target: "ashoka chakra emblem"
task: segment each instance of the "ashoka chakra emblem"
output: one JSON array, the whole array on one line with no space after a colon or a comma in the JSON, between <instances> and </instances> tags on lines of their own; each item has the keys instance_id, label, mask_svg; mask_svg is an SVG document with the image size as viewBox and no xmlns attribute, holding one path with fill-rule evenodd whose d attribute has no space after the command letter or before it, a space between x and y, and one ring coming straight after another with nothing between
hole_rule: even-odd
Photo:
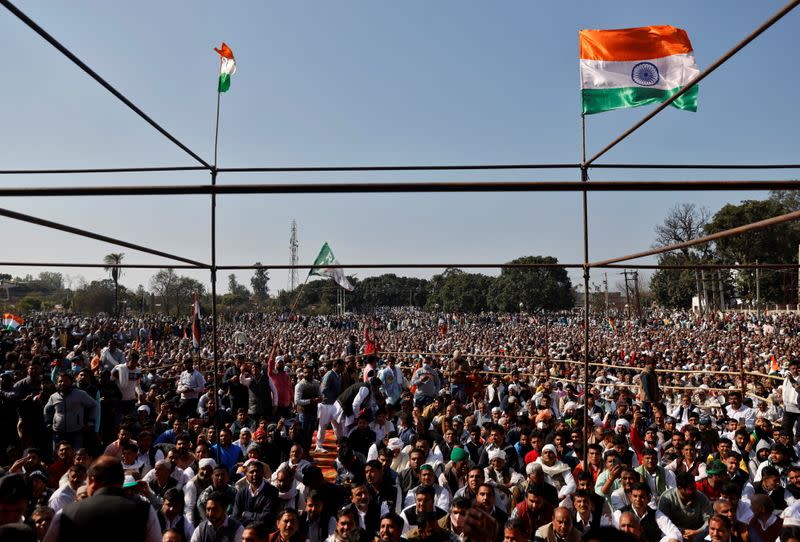
<instances>
[{"instance_id":1,"label":"ashoka chakra emblem","mask_svg":"<svg viewBox=\"0 0 800 542\"><path fill-rule=\"evenodd\" d=\"M632 80L637 84L643 86L652 86L658 83L660 79L658 68L653 63L647 62L640 62L633 67L631 74Z\"/></svg>"}]
</instances>

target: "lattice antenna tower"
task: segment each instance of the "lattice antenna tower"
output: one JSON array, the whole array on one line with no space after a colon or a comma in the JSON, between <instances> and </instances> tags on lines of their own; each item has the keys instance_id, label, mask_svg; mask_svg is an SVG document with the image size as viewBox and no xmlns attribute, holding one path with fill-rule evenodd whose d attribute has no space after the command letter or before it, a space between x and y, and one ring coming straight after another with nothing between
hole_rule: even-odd
<instances>
[{"instance_id":1,"label":"lattice antenna tower","mask_svg":"<svg viewBox=\"0 0 800 542\"><path fill-rule=\"evenodd\" d=\"M295 266L299 264L298 251L299 244L297 236L297 225L296 220L293 219L291 223L291 231L289 244L290 260L290 265ZM298 284L298 274L297 269L293 268L289 270L289 291L293 291Z\"/></svg>"}]
</instances>

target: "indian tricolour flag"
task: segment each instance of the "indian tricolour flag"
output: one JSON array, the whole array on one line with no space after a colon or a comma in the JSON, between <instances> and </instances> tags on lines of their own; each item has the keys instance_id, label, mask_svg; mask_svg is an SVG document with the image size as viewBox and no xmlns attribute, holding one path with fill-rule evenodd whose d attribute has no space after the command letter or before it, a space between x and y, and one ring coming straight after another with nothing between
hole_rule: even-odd
<instances>
[{"instance_id":1,"label":"indian tricolour flag","mask_svg":"<svg viewBox=\"0 0 800 542\"><path fill-rule=\"evenodd\" d=\"M24 321L22 318L10 313L3 313L3 326L5 329L13 331L24 325Z\"/></svg>"},{"instance_id":2,"label":"indian tricolour flag","mask_svg":"<svg viewBox=\"0 0 800 542\"><path fill-rule=\"evenodd\" d=\"M582 96L582 110L584 114L592 114L615 109L634 107L665 101L680 90L699 73L689 38L684 30L670 26L651 26L616 30L583 30L579 31L580 51L580 69ZM679 109L697 111L698 86L696 85L670 104Z\"/></svg>"},{"instance_id":3,"label":"indian tricolour flag","mask_svg":"<svg viewBox=\"0 0 800 542\"><path fill-rule=\"evenodd\" d=\"M230 89L231 80L230 82L231 77L236 71L236 66L233 52L227 44L223 42L220 48L213 48L220 56L220 74L218 88L218 92L225 92Z\"/></svg>"}]
</instances>

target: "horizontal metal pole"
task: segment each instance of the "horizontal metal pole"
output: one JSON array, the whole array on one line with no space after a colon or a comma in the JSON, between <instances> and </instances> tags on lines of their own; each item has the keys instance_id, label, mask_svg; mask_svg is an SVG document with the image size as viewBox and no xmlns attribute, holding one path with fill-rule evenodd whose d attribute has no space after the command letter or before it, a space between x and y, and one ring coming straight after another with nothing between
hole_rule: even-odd
<instances>
[{"instance_id":1,"label":"horizontal metal pole","mask_svg":"<svg viewBox=\"0 0 800 542\"><path fill-rule=\"evenodd\" d=\"M629 260L652 256L676 250L690 247L729 237L800 219L800 211L795 211L790 213L755 222L732 228L694 239L648 250L615 258L600 261L589 264L590 267L598 267Z\"/></svg>"},{"instance_id":2,"label":"horizontal metal pole","mask_svg":"<svg viewBox=\"0 0 800 542\"><path fill-rule=\"evenodd\" d=\"M169 195L208 195L214 193L220 195L251 194L340 194L363 193L425 193L542 192L554 192L687 191L707 191L800 190L800 180L749 180L651 181L637 180L633 181L470 181L424 182L321 183L297 184L230 184L120 186L46 187L22 187L0 188L0 197L132 196Z\"/></svg>"},{"instance_id":3,"label":"horizontal metal pole","mask_svg":"<svg viewBox=\"0 0 800 542\"><path fill-rule=\"evenodd\" d=\"M526 263L508 263L367 263L326 265L325 268L360 269L403 268L407 269L420 268L439 268L443 269L452 268L582 268L584 264L576 263ZM237 270L270 269L282 270L295 269L310 269L316 266L312 264L305 264L291 265L285 264L263 265L218 265L217 270Z\"/></svg>"},{"instance_id":4,"label":"horizontal metal pole","mask_svg":"<svg viewBox=\"0 0 800 542\"><path fill-rule=\"evenodd\" d=\"M52 267L65 268L69 267L80 268L105 268L110 267L109 265L101 263L85 263L51 262L26 262L0 261L0 267ZM116 268L127 269L208 269L208 267L204 266L173 264L121 264L111 266Z\"/></svg>"},{"instance_id":5,"label":"horizontal metal pole","mask_svg":"<svg viewBox=\"0 0 800 542\"><path fill-rule=\"evenodd\" d=\"M346 269L371 269L394 268L412 269L417 268L461 268L465 269L514 268L583 268L583 263L536 264L493 263L363 263L359 264L337 265L331 267ZM593 268L619 269L715 269L753 269L780 270L800 268L798 263L747 263L743 264L705 264L691 265L627 264L592 265ZM11 267L106 268L106 264L100 263L5 261L0 261L0 267ZM312 268L314 264L300 264L296 265L276 264L246 265L222 265L217 267L218 270L248 270L263 269L284 270L293 269L304 270ZM167 263L168 264L121 264L113 267L136 269L208 269L208 266L187 265Z\"/></svg>"},{"instance_id":6,"label":"horizontal metal pole","mask_svg":"<svg viewBox=\"0 0 800 542\"><path fill-rule=\"evenodd\" d=\"M800 0L792 0L785 5L746 37L704 70L688 82L681 90L677 92L634 125L619 136L587 161L583 162L585 166L590 165L658 114L700 82L782 18L800 4Z\"/></svg>"},{"instance_id":7,"label":"horizontal metal pole","mask_svg":"<svg viewBox=\"0 0 800 542\"><path fill-rule=\"evenodd\" d=\"M165 258L178 261L202 268L209 268L209 266L199 262L164 252L92 232L17 212L6 209L0 209L0 216L33 224L96 240L139 251Z\"/></svg>"},{"instance_id":8,"label":"horizontal metal pole","mask_svg":"<svg viewBox=\"0 0 800 542\"><path fill-rule=\"evenodd\" d=\"M139 167L117 168L76 168L72 169L68 168L50 169L22 169L0 170L0 175L17 175L36 174L40 175L55 174L85 174L108 173L130 173L153 172L195 171L207 171L207 168L203 166L157 166L153 167Z\"/></svg>"},{"instance_id":9,"label":"horizontal metal pole","mask_svg":"<svg viewBox=\"0 0 800 542\"><path fill-rule=\"evenodd\" d=\"M317 167L307 166L281 167L233 167L217 168L220 173L294 172L356 172L401 171L449 171L472 170L536 169L579 169L581 164L573 163L553 163L551 164L494 164L472 165L435 165L403 166L399 165L389 166L321 166Z\"/></svg>"},{"instance_id":10,"label":"horizontal metal pole","mask_svg":"<svg viewBox=\"0 0 800 542\"><path fill-rule=\"evenodd\" d=\"M0 4L4 7L51 45L107 90L129 108L164 136L180 148L190 156L208 169L213 167L192 151L185 145L156 122L130 100L81 60L73 53L8 0L0 0Z\"/></svg>"},{"instance_id":11,"label":"horizontal metal pole","mask_svg":"<svg viewBox=\"0 0 800 542\"><path fill-rule=\"evenodd\" d=\"M800 169L800 164L698 164L675 164L655 163L651 164L645 163L618 163L598 164L594 163L589 166L590 169L686 169L709 170L757 170L788 169Z\"/></svg>"},{"instance_id":12,"label":"horizontal metal pole","mask_svg":"<svg viewBox=\"0 0 800 542\"><path fill-rule=\"evenodd\" d=\"M621 269L662 269L666 270L701 269L721 270L730 269L753 269L776 270L790 270L800 268L800 264L796 263L746 263L742 264L696 264L698 265L686 264L681 265L673 264L667 264L663 265L655 264L623 264L593 265L592 268Z\"/></svg>"},{"instance_id":13,"label":"horizontal metal pole","mask_svg":"<svg viewBox=\"0 0 800 542\"><path fill-rule=\"evenodd\" d=\"M360 172L383 171L446 171L536 169L579 169L581 164L486 164L482 165L439 165L417 166L359 166L283 167L223 168L218 168L218 173L240 173L263 172L288 173L297 172ZM755 170L800 169L800 164L711 164L612 163L608 164L592 164L589 168L602 169L681 169L714 170ZM57 174L135 173L144 172L207 171L204 166L156 166L154 167L86 168L25 169L0 170L0 175L17 175L36 174L40 175Z\"/></svg>"}]
</instances>

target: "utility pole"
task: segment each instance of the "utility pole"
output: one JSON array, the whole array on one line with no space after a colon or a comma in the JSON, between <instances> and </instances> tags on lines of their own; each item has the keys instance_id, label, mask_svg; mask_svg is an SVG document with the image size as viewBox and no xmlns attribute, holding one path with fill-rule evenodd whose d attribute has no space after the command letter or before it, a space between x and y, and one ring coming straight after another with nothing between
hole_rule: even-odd
<instances>
[{"instance_id":1,"label":"utility pole","mask_svg":"<svg viewBox=\"0 0 800 542\"><path fill-rule=\"evenodd\" d=\"M627 269L624 269L623 274L624 274L625 288L626 301L626 305L630 306L630 295L628 281L628 274Z\"/></svg>"},{"instance_id":2,"label":"utility pole","mask_svg":"<svg viewBox=\"0 0 800 542\"><path fill-rule=\"evenodd\" d=\"M291 232L289 244L290 258L290 265L294 266L298 265L299 260L298 257L298 250L299 244L297 236L297 225L296 220L293 219L291 223ZM293 267L289 271L289 291L294 291L299 282L297 269Z\"/></svg>"},{"instance_id":3,"label":"utility pole","mask_svg":"<svg viewBox=\"0 0 800 542\"><path fill-rule=\"evenodd\" d=\"M759 311L760 309L760 269L757 267L755 271L756 281L756 310ZM758 265L758 260L756 260L756 264Z\"/></svg>"},{"instance_id":4,"label":"utility pole","mask_svg":"<svg viewBox=\"0 0 800 542\"><path fill-rule=\"evenodd\" d=\"M702 292L703 296L704 303L704 307L709 308L708 297L708 293L706 279L705 274L705 270L701 269Z\"/></svg>"},{"instance_id":5,"label":"utility pole","mask_svg":"<svg viewBox=\"0 0 800 542\"><path fill-rule=\"evenodd\" d=\"M718 269L717 272L718 285L719 289L719 294L720 310L725 311L726 307L725 305L723 281L722 279L721 270Z\"/></svg>"},{"instance_id":6,"label":"utility pole","mask_svg":"<svg viewBox=\"0 0 800 542\"><path fill-rule=\"evenodd\" d=\"M633 271L634 288L635 304L638 318L641 318L642 314L641 313L641 308L639 291L638 278L638 271Z\"/></svg>"},{"instance_id":7,"label":"utility pole","mask_svg":"<svg viewBox=\"0 0 800 542\"><path fill-rule=\"evenodd\" d=\"M605 302L605 310L607 316L609 312L609 294L608 285L607 272L604 272L604 280ZM800 251L800 246L799 248L799 253Z\"/></svg>"},{"instance_id":8,"label":"utility pole","mask_svg":"<svg viewBox=\"0 0 800 542\"><path fill-rule=\"evenodd\" d=\"M701 296L700 283L699 273L697 269L695 269L696 289L696 294L698 301L701 314L704 312L703 301Z\"/></svg>"}]
</instances>

